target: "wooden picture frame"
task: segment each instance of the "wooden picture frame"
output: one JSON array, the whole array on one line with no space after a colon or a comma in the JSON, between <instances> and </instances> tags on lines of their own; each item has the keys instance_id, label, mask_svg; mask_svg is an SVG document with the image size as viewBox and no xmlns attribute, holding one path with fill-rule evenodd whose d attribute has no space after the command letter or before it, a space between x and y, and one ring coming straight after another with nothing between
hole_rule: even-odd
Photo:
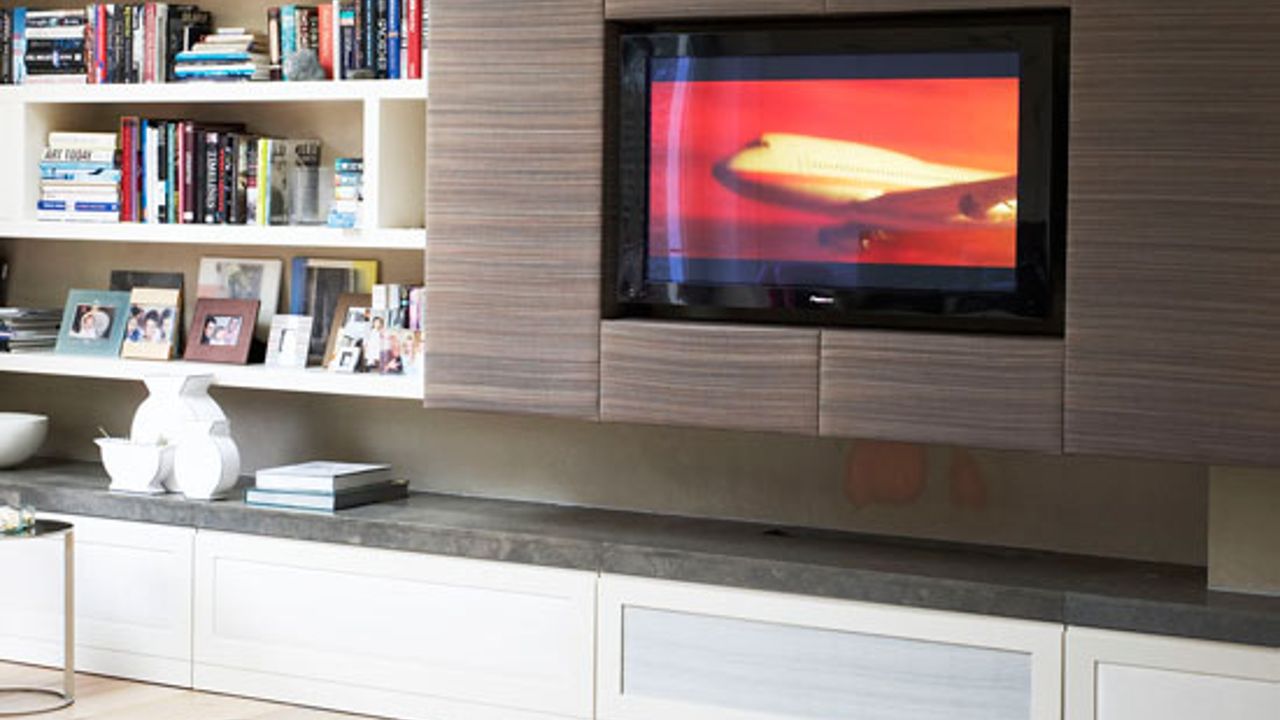
<instances>
[{"instance_id":1,"label":"wooden picture frame","mask_svg":"<svg viewBox=\"0 0 1280 720\"><path fill-rule=\"evenodd\" d=\"M184 357L185 360L246 365L253 341L259 305L259 300L211 299L198 299Z\"/></svg>"}]
</instances>

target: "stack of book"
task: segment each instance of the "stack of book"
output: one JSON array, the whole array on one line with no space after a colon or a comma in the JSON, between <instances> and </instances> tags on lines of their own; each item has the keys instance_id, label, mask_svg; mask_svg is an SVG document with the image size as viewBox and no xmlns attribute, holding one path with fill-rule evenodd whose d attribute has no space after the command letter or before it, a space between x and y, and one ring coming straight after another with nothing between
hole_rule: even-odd
<instances>
[{"instance_id":1,"label":"stack of book","mask_svg":"<svg viewBox=\"0 0 1280 720\"><path fill-rule=\"evenodd\" d=\"M328 226L339 228L355 228L361 225L361 216L363 163L362 158L336 158L334 165L334 175L333 202L327 220Z\"/></svg>"},{"instance_id":2,"label":"stack of book","mask_svg":"<svg viewBox=\"0 0 1280 720\"><path fill-rule=\"evenodd\" d=\"M390 466L378 464L362 464L315 461L300 464L260 470L256 473L255 484L246 494L246 503L254 506L326 512L332 512L357 506L407 498L407 482L393 480Z\"/></svg>"},{"instance_id":3,"label":"stack of book","mask_svg":"<svg viewBox=\"0 0 1280 720\"><path fill-rule=\"evenodd\" d=\"M53 308L0 307L0 352L11 352L15 353L51 350L55 345L59 330L62 310Z\"/></svg>"},{"instance_id":4,"label":"stack of book","mask_svg":"<svg viewBox=\"0 0 1280 720\"><path fill-rule=\"evenodd\" d=\"M84 83L86 76L86 13L84 9L68 10L26 10L25 15L25 48L23 58L23 66L26 83Z\"/></svg>"},{"instance_id":5,"label":"stack of book","mask_svg":"<svg viewBox=\"0 0 1280 720\"><path fill-rule=\"evenodd\" d=\"M40 195L37 205L37 219L42 220L93 222L118 222L120 211L120 172L117 168L116 137L115 133L73 132L50 132L40 165Z\"/></svg>"},{"instance_id":6,"label":"stack of book","mask_svg":"<svg viewBox=\"0 0 1280 720\"><path fill-rule=\"evenodd\" d=\"M268 58L266 51L265 39L242 28L220 28L214 33L206 36L197 44L176 56L176 78L180 81L237 81L269 79Z\"/></svg>"},{"instance_id":7,"label":"stack of book","mask_svg":"<svg viewBox=\"0 0 1280 720\"><path fill-rule=\"evenodd\" d=\"M427 0L333 0L319 5L285 5L268 9L268 31L271 54L272 79L295 80L285 69L290 54L310 50L315 52L326 77L336 79L419 79L425 76Z\"/></svg>"}]
</instances>

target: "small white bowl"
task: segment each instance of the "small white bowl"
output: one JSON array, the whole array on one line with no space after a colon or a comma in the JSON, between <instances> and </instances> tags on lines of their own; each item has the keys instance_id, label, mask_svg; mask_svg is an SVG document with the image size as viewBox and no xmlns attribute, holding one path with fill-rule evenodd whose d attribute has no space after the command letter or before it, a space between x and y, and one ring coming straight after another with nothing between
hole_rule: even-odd
<instances>
[{"instance_id":1,"label":"small white bowl","mask_svg":"<svg viewBox=\"0 0 1280 720\"><path fill-rule=\"evenodd\" d=\"M103 464L112 480L109 489L113 491L149 494L161 494L166 492L163 483L172 473L176 445L152 443L137 443L121 438L99 438L94 441L100 448Z\"/></svg>"},{"instance_id":2,"label":"small white bowl","mask_svg":"<svg viewBox=\"0 0 1280 720\"><path fill-rule=\"evenodd\" d=\"M48 430L48 416L23 413L0 412L0 468L9 468L23 463L37 452L45 441Z\"/></svg>"}]
</instances>

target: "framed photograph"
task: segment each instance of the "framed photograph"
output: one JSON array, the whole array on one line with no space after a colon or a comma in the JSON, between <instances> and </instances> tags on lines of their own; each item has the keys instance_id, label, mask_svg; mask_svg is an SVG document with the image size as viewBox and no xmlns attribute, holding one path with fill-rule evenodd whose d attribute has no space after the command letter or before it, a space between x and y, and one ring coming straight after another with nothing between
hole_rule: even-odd
<instances>
[{"instance_id":1,"label":"framed photograph","mask_svg":"<svg viewBox=\"0 0 1280 720\"><path fill-rule=\"evenodd\" d=\"M332 371L342 373L354 373L358 371L362 354L359 346L352 346L339 349L337 355L330 368Z\"/></svg>"},{"instance_id":2,"label":"framed photograph","mask_svg":"<svg viewBox=\"0 0 1280 720\"><path fill-rule=\"evenodd\" d=\"M221 299L256 300L260 303L255 325L255 334L261 339L268 339L271 323L279 305L283 264L281 260L244 258L208 257L201 260L197 283L197 299Z\"/></svg>"},{"instance_id":3,"label":"framed photograph","mask_svg":"<svg viewBox=\"0 0 1280 720\"><path fill-rule=\"evenodd\" d=\"M118 356L124 339L130 304L130 294L126 292L74 289L69 292L55 349L55 353L113 357Z\"/></svg>"},{"instance_id":4,"label":"framed photograph","mask_svg":"<svg viewBox=\"0 0 1280 720\"><path fill-rule=\"evenodd\" d=\"M139 287L132 290L129 314L126 324L125 337L121 357L158 360L168 360L173 357L180 316L181 296L180 290Z\"/></svg>"},{"instance_id":5,"label":"framed photograph","mask_svg":"<svg viewBox=\"0 0 1280 720\"><path fill-rule=\"evenodd\" d=\"M321 363L325 368L333 368L338 348L353 345L363 348L364 334L368 327L361 325L369 320L370 294L342 294L337 299L326 337L326 343ZM311 337L315 336L314 325Z\"/></svg>"},{"instance_id":6,"label":"framed photograph","mask_svg":"<svg viewBox=\"0 0 1280 720\"><path fill-rule=\"evenodd\" d=\"M208 299L199 299L196 305L194 321L189 333L185 359L197 361L243 364L247 362L254 335L255 320L258 316L258 300Z\"/></svg>"},{"instance_id":7,"label":"framed photograph","mask_svg":"<svg viewBox=\"0 0 1280 720\"><path fill-rule=\"evenodd\" d=\"M313 319L308 316L285 315L276 315L272 321L265 364L269 366L292 368L305 368L308 362L310 338Z\"/></svg>"}]
</instances>

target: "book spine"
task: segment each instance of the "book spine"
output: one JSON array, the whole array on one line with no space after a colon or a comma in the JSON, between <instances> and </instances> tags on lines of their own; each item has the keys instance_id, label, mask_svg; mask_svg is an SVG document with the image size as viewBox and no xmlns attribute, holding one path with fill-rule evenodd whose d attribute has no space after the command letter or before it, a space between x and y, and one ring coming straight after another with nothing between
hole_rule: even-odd
<instances>
[{"instance_id":1,"label":"book spine","mask_svg":"<svg viewBox=\"0 0 1280 720\"><path fill-rule=\"evenodd\" d=\"M319 55L319 15L318 8L314 6L299 6L297 10L299 29L299 38L298 43L299 49L309 49L316 50L318 59Z\"/></svg>"},{"instance_id":2,"label":"book spine","mask_svg":"<svg viewBox=\"0 0 1280 720\"><path fill-rule=\"evenodd\" d=\"M146 67L146 41L145 6L140 4L134 6L134 15L135 19L132 73L134 83L142 83Z\"/></svg>"},{"instance_id":3,"label":"book spine","mask_svg":"<svg viewBox=\"0 0 1280 720\"><path fill-rule=\"evenodd\" d=\"M270 138L260 138L258 142L257 175L256 187L257 191L256 218L256 225L267 225L267 205L266 198L269 176Z\"/></svg>"},{"instance_id":4,"label":"book spine","mask_svg":"<svg viewBox=\"0 0 1280 720\"><path fill-rule=\"evenodd\" d=\"M157 124L156 143L154 155L155 171L153 187L153 194L155 198L154 211L154 223L168 223L168 207L169 195L168 191L169 173L168 160L169 123L162 121Z\"/></svg>"},{"instance_id":5,"label":"book spine","mask_svg":"<svg viewBox=\"0 0 1280 720\"><path fill-rule=\"evenodd\" d=\"M143 46L141 76L140 81L144 83L152 83L156 80L154 76L156 47L155 41L156 11L156 3L148 2L143 5L143 21L142 30Z\"/></svg>"},{"instance_id":6,"label":"book spine","mask_svg":"<svg viewBox=\"0 0 1280 720\"><path fill-rule=\"evenodd\" d=\"M26 43L26 8L22 7L13 8L13 25L12 72L14 84L23 84L26 80L25 59Z\"/></svg>"},{"instance_id":7,"label":"book spine","mask_svg":"<svg viewBox=\"0 0 1280 720\"><path fill-rule=\"evenodd\" d=\"M181 147L182 151L181 168L181 181L182 185L180 202L182 210L182 223L196 223L195 201L196 165L195 161L196 145L195 141L196 133L192 122L185 120L182 124Z\"/></svg>"},{"instance_id":8,"label":"book spine","mask_svg":"<svg viewBox=\"0 0 1280 720\"><path fill-rule=\"evenodd\" d=\"M213 224L217 222L220 164L219 156L220 146L219 134L215 131L205 131L204 136L203 169L203 180L201 194L203 213L203 224Z\"/></svg>"},{"instance_id":9,"label":"book spine","mask_svg":"<svg viewBox=\"0 0 1280 720\"><path fill-rule=\"evenodd\" d=\"M120 29L121 36L120 41L120 66L118 82L125 83L131 83L132 59L134 30L133 23L133 5L120 5L121 16Z\"/></svg>"},{"instance_id":10,"label":"book spine","mask_svg":"<svg viewBox=\"0 0 1280 720\"><path fill-rule=\"evenodd\" d=\"M140 119L136 126L135 149L135 167L137 175L134 198L133 217L135 222L145 222L145 210L147 202L146 192L149 181L149 177L146 172L146 152L149 139L148 122L144 119Z\"/></svg>"},{"instance_id":11,"label":"book spine","mask_svg":"<svg viewBox=\"0 0 1280 720\"><path fill-rule=\"evenodd\" d=\"M96 40L95 45L96 83L106 83L109 63L108 54L109 49L108 44L109 31L108 24L107 7L104 3L95 5L96 17L95 26Z\"/></svg>"},{"instance_id":12,"label":"book spine","mask_svg":"<svg viewBox=\"0 0 1280 720\"><path fill-rule=\"evenodd\" d=\"M217 222L224 224L228 223L234 201L234 186L235 182L234 169L234 133L224 133L219 149L219 184Z\"/></svg>"},{"instance_id":13,"label":"book spine","mask_svg":"<svg viewBox=\"0 0 1280 720\"><path fill-rule=\"evenodd\" d=\"M386 0L387 5L386 56L386 78L397 79L401 77L401 22L402 4L401 0Z\"/></svg>"},{"instance_id":14,"label":"book spine","mask_svg":"<svg viewBox=\"0 0 1280 720\"><path fill-rule=\"evenodd\" d=\"M281 12L279 7L270 7L268 11L267 31L268 39L269 73L270 80L277 81L282 79L281 36Z\"/></svg>"},{"instance_id":15,"label":"book spine","mask_svg":"<svg viewBox=\"0 0 1280 720\"><path fill-rule=\"evenodd\" d=\"M168 56L167 51L168 25L168 3L158 3L156 7L155 40L156 51L155 58L154 82L165 82L167 75Z\"/></svg>"},{"instance_id":16,"label":"book spine","mask_svg":"<svg viewBox=\"0 0 1280 720\"><path fill-rule=\"evenodd\" d=\"M375 50L377 37L376 22L376 0L357 0L360 4L361 13L358 17L361 31L361 69L372 72L376 70Z\"/></svg>"},{"instance_id":17,"label":"book spine","mask_svg":"<svg viewBox=\"0 0 1280 720\"><path fill-rule=\"evenodd\" d=\"M178 173L180 165L178 161L179 156L178 139L180 135L177 122L169 122L166 129L168 138L167 145L167 156L166 160L168 168L167 179L167 188L168 198L166 202L167 212L167 222L173 224L180 222L180 214L178 203L179 177Z\"/></svg>"},{"instance_id":18,"label":"book spine","mask_svg":"<svg viewBox=\"0 0 1280 720\"><path fill-rule=\"evenodd\" d=\"M297 50L297 29L296 6L292 5L285 5L280 7L280 25L282 70L289 59ZM283 72L284 80L291 80L287 72Z\"/></svg>"},{"instance_id":19,"label":"book spine","mask_svg":"<svg viewBox=\"0 0 1280 720\"><path fill-rule=\"evenodd\" d=\"M124 40L122 17L122 6L113 3L108 6L109 43L108 56L108 82L115 84L121 83L123 75L123 64Z\"/></svg>"},{"instance_id":20,"label":"book spine","mask_svg":"<svg viewBox=\"0 0 1280 720\"><path fill-rule=\"evenodd\" d=\"M406 24L405 31L407 46L405 76L410 79L422 79L422 73L421 61L422 47L421 5L425 0L405 0L406 7L405 16Z\"/></svg>"},{"instance_id":21,"label":"book spine","mask_svg":"<svg viewBox=\"0 0 1280 720\"><path fill-rule=\"evenodd\" d=\"M387 47L388 19L388 0L375 0L374 16L375 20L375 34L373 43L375 66L374 64L375 76L379 79L387 79L388 62Z\"/></svg>"},{"instance_id":22,"label":"book spine","mask_svg":"<svg viewBox=\"0 0 1280 720\"><path fill-rule=\"evenodd\" d=\"M132 205L132 198L135 186L133 166L134 162L132 125L136 123L137 118L128 116L120 118L120 140L122 163L121 162L122 178L120 193L120 221L129 223L133 220L131 211Z\"/></svg>"},{"instance_id":23,"label":"book spine","mask_svg":"<svg viewBox=\"0 0 1280 720\"><path fill-rule=\"evenodd\" d=\"M318 57L320 65L324 69L326 78L335 78L339 77L334 72L334 32L334 4L325 4L316 8L317 13L318 47Z\"/></svg>"},{"instance_id":24,"label":"book spine","mask_svg":"<svg viewBox=\"0 0 1280 720\"><path fill-rule=\"evenodd\" d=\"M341 79L350 79L353 71L360 67L359 48L358 36L356 30L356 13L357 3L353 0L339 0L339 37L341 65Z\"/></svg>"}]
</instances>

